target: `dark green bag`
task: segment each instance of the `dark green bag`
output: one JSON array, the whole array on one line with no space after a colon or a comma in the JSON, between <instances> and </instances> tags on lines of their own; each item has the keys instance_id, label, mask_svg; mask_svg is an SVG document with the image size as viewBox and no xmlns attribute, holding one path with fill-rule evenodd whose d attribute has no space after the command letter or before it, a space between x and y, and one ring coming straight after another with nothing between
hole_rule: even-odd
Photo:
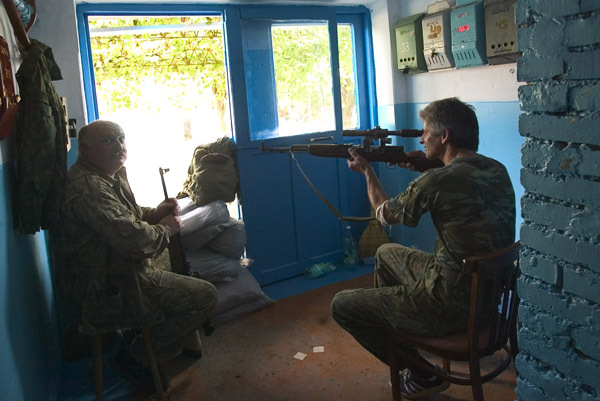
<instances>
[{"instance_id":1,"label":"dark green bag","mask_svg":"<svg viewBox=\"0 0 600 401\"><path fill-rule=\"evenodd\" d=\"M202 206L214 201L220 200L226 202L233 202L239 189L239 176L235 164L233 151L234 147L234 143L230 138L224 137L211 144L208 144L199 146L195 149L192 161L188 170L188 176L184 184L184 189L177 197L189 196L198 206Z\"/></svg>"}]
</instances>

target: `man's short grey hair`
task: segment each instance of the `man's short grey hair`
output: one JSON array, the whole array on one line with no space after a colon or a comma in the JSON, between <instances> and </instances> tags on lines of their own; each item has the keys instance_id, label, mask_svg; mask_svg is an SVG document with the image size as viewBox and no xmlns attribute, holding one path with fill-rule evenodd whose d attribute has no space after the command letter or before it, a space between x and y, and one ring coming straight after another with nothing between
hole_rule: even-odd
<instances>
[{"instance_id":1,"label":"man's short grey hair","mask_svg":"<svg viewBox=\"0 0 600 401\"><path fill-rule=\"evenodd\" d=\"M441 135L445 129L449 131L449 142L459 147L470 150L477 151L479 142L479 130L477 118L474 109L471 105L465 103L454 97L435 101L430 104L419 113L420 118L428 124L431 129L433 135Z\"/></svg>"}]
</instances>

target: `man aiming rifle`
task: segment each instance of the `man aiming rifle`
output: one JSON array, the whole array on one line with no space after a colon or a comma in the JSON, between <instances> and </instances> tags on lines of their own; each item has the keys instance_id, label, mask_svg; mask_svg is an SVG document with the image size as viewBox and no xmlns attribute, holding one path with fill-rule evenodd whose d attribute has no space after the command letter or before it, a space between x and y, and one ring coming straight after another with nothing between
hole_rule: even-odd
<instances>
[{"instance_id":1,"label":"man aiming rifle","mask_svg":"<svg viewBox=\"0 0 600 401\"><path fill-rule=\"evenodd\" d=\"M378 220L384 225L399 224L415 227L424 213L430 213L438 235L432 254L398 244L384 244L376 251L375 288L347 290L337 293L332 302L332 317L364 347L383 362L388 364L388 352L385 333L388 328L415 335L442 336L464 329L467 325L471 279L460 271L461 262L465 257L499 250L513 243L515 234L515 198L513 188L505 167L497 161L477 153L479 138L479 128L474 110L456 98L450 98L433 102L419 113L425 127L419 141L425 148L425 152L417 152L421 157L441 162L441 167L427 170L408 185L404 192L391 198L386 193L369 161L353 148L349 149L348 168L365 176L368 196ZM450 384L425 371L405 363L400 372L402 396L408 399L421 398L429 394L445 390ZM406 351L418 356L417 350L406 347ZM413 167L409 161L401 165L409 168Z\"/></svg>"}]
</instances>

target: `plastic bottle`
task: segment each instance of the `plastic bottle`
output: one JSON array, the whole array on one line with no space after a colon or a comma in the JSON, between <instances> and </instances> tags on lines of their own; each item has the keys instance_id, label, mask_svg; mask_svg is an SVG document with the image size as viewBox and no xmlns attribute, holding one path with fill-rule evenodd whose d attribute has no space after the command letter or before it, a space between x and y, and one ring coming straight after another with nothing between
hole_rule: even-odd
<instances>
[{"instance_id":1,"label":"plastic bottle","mask_svg":"<svg viewBox=\"0 0 600 401\"><path fill-rule=\"evenodd\" d=\"M25 27L26 26L28 25L31 19L31 16L33 12L33 7L30 5L24 0L13 0L19 14L21 21Z\"/></svg>"},{"instance_id":2,"label":"plastic bottle","mask_svg":"<svg viewBox=\"0 0 600 401\"><path fill-rule=\"evenodd\" d=\"M345 254L344 263L347 264L354 264L358 262L356 244L352 235L351 226L347 225L344 231L343 243L344 249L344 256Z\"/></svg>"},{"instance_id":3,"label":"plastic bottle","mask_svg":"<svg viewBox=\"0 0 600 401\"><path fill-rule=\"evenodd\" d=\"M327 263L320 263L309 266L305 271L305 275L312 278L317 278L322 276L328 273L336 270L335 264Z\"/></svg>"}]
</instances>

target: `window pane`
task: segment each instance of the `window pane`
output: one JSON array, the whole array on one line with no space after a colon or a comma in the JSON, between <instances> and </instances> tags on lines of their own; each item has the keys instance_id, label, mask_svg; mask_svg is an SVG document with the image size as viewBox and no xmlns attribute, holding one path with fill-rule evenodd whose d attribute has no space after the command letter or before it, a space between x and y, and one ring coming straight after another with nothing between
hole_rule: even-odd
<instances>
[{"instance_id":1,"label":"window pane","mask_svg":"<svg viewBox=\"0 0 600 401\"><path fill-rule=\"evenodd\" d=\"M335 120L333 104L329 40L328 28L326 22L317 24L279 24L273 25L271 30L278 120L279 136L285 136L331 130L335 130Z\"/></svg>"},{"instance_id":2,"label":"window pane","mask_svg":"<svg viewBox=\"0 0 600 401\"><path fill-rule=\"evenodd\" d=\"M128 150L127 170L130 181L139 204L152 206L164 198L160 184L159 167L168 168L170 172L165 178L169 196L176 196L181 189L195 148L199 145L212 142L221 137L231 135L226 84L222 27L222 17L215 16L107 16L89 17L89 22L99 118L118 122L125 131Z\"/></svg>"},{"instance_id":3,"label":"window pane","mask_svg":"<svg viewBox=\"0 0 600 401\"><path fill-rule=\"evenodd\" d=\"M349 24L338 24L338 43L340 70L340 83L341 91L342 113L343 129L354 129L359 127L357 110L355 78L356 79L354 57L353 27Z\"/></svg>"}]
</instances>

